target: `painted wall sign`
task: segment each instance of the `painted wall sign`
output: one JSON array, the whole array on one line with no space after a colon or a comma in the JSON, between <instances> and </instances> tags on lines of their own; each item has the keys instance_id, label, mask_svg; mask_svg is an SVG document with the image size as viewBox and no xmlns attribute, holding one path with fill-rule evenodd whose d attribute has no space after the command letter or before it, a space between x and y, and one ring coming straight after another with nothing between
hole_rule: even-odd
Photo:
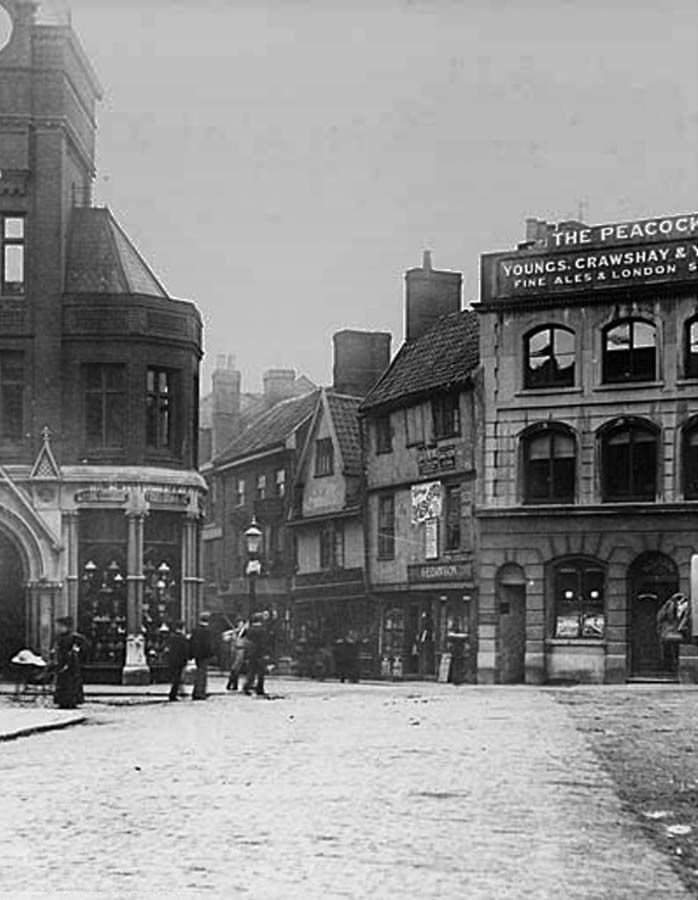
<instances>
[{"instance_id":1,"label":"painted wall sign","mask_svg":"<svg viewBox=\"0 0 698 900\"><path fill-rule=\"evenodd\" d=\"M456 448L454 444L431 448L419 448L417 455L417 459L418 471L420 476L435 474L455 469L456 467Z\"/></svg>"},{"instance_id":2,"label":"painted wall sign","mask_svg":"<svg viewBox=\"0 0 698 900\"><path fill-rule=\"evenodd\" d=\"M408 566L408 581L412 583L425 582L460 581L472 582L472 565L468 562L459 562L457 563L435 563L421 564Z\"/></svg>"},{"instance_id":3,"label":"painted wall sign","mask_svg":"<svg viewBox=\"0 0 698 900\"><path fill-rule=\"evenodd\" d=\"M442 487L441 482L436 481L411 486L411 498L412 524L419 524L429 519L440 518L442 510Z\"/></svg>"},{"instance_id":4,"label":"painted wall sign","mask_svg":"<svg viewBox=\"0 0 698 900\"><path fill-rule=\"evenodd\" d=\"M643 284L674 282L698 281L698 240L666 243L628 249L593 250L568 253L522 253L510 255L493 254L483 257L483 299L500 299L521 296L543 295L608 289Z\"/></svg>"},{"instance_id":5,"label":"painted wall sign","mask_svg":"<svg viewBox=\"0 0 698 900\"><path fill-rule=\"evenodd\" d=\"M550 250L569 250L577 248L593 248L659 242L694 238L698 239L698 213L683 214L649 219L576 228L556 229L550 231L541 245Z\"/></svg>"}]
</instances>

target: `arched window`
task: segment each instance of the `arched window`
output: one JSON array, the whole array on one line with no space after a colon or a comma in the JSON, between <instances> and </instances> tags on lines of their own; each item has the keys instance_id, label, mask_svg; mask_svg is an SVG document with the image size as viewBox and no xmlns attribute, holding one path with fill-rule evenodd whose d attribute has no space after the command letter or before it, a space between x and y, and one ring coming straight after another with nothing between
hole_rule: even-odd
<instances>
[{"instance_id":1,"label":"arched window","mask_svg":"<svg viewBox=\"0 0 698 900\"><path fill-rule=\"evenodd\" d=\"M573 332L565 328L554 326L546 326L531 333L525 339L524 388L558 387L573 386L575 381L575 340Z\"/></svg>"},{"instance_id":2,"label":"arched window","mask_svg":"<svg viewBox=\"0 0 698 900\"><path fill-rule=\"evenodd\" d=\"M528 503L573 502L575 495L575 440L573 435L566 427L553 425L535 429L523 437L524 487L524 499Z\"/></svg>"},{"instance_id":3,"label":"arched window","mask_svg":"<svg viewBox=\"0 0 698 900\"><path fill-rule=\"evenodd\" d=\"M684 374L686 378L698 378L698 316L687 322L685 328L685 349Z\"/></svg>"},{"instance_id":4,"label":"arched window","mask_svg":"<svg viewBox=\"0 0 698 900\"><path fill-rule=\"evenodd\" d=\"M602 476L603 498L608 501L631 501L654 500L657 492L657 457L658 430L649 423L638 420L625 420L605 430L602 435Z\"/></svg>"},{"instance_id":5,"label":"arched window","mask_svg":"<svg viewBox=\"0 0 698 900\"><path fill-rule=\"evenodd\" d=\"M603 380L610 383L652 380L656 379L656 328L650 323L639 320L626 320L609 326L603 333Z\"/></svg>"},{"instance_id":6,"label":"arched window","mask_svg":"<svg viewBox=\"0 0 698 900\"><path fill-rule=\"evenodd\" d=\"M682 451L683 493L685 499L698 500L698 419L695 419L682 430Z\"/></svg>"},{"instance_id":7,"label":"arched window","mask_svg":"<svg viewBox=\"0 0 698 900\"><path fill-rule=\"evenodd\" d=\"M554 638L603 638L605 627L604 575L603 567L593 560L573 558L555 563L552 572L552 585L554 605Z\"/></svg>"}]
</instances>

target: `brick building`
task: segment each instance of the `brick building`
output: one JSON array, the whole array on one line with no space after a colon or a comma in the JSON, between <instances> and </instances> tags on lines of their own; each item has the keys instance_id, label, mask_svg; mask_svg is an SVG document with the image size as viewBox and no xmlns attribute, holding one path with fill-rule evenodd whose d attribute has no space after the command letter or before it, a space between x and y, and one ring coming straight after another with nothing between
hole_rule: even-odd
<instances>
[{"instance_id":1,"label":"brick building","mask_svg":"<svg viewBox=\"0 0 698 900\"><path fill-rule=\"evenodd\" d=\"M445 653L452 654L451 677L455 680L474 680L477 645L477 595L474 573L475 538L473 512L478 409L475 389L478 360L477 314L461 308L461 274L433 269L427 253L422 266L406 273L406 341L387 371L359 407L363 418L367 500L366 510L369 580L377 611L380 673L401 677L435 677Z\"/></svg>"},{"instance_id":2,"label":"brick building","mask_svg":"<svg viewBox=\"0 0 698 900\"><path fill-rule=\"evenodd\" d=\"M193 620L200 590L198 539L204 483L197 471L198 368L201 355L201 318L192 303L172 299L108 210L89 204L94 170L95 108L100 96L99 84L74 32L68 25L43 24L30 0L2 0L12 22L0 47L0 598L0 668L24 644L47 652L56 614L69 612L88 639L88 675L96 679L146 680L161 661L167 622L181 615Z\"/></svg>"},{"instance_id":3,"label":"brick building","mask_svg":"<svg viewBox=\"0 0 698 900\"><path fill-rule=\"evenodd\" d=\"M482 682L569 680L620 682L633 678L697 679L696 646L685 644L678 652L659 644L656 625L657 608L674 591L689 592L691 558L698 550L698 217L694 214L594 227L572 222L554 226L531 219L526 240L516 251L483 255L479 312L484 400L484 437L478 488L480 618L478 672Z\"/></svg>"}]
</instances>

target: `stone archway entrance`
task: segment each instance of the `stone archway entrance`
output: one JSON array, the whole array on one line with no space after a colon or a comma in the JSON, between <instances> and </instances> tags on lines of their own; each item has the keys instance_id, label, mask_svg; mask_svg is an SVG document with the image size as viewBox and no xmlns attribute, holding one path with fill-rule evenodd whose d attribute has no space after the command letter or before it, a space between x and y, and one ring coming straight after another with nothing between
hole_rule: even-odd
<instances>
[{"instance_id":1,"label":"stone archway entrance","mask_svg":"<svg viewBox=\"0 0 698 900\"><path fill-rule=\"evenodd\" d=\"M671 558L656 551L640 555L631 565L628 572L628 591L630 626L630 674L635 677L676 677L678 668L678 646L661 645L658 637L656 619L660 607L678 588L679 581L677 566Z\"/></svg>"},{"instance_id":2,"label":"stone archway entrance","mask_svg":"<svg viewBox=\"0 0 698 900\"><path fill-rule=\"evenodd\" d=\"M522 683L525 679L526 613L526 582L523 570L517 564L507 564L499 572L497 578L498 632L498 663L499 683L504 684Z\"/></svg>"},{"instance_id":3,"label":"stone archway entrance","mask_svg":"<svg viewBox=\"0 0 698 900\"><path fill-rule=\"evenodd\" d=\"M26 645L26 634L27 628L25 594L25 579L22 561L16 545L0 531L0 672L8 669L10 660L15 653Z\"/></svg>"}]
</instances>

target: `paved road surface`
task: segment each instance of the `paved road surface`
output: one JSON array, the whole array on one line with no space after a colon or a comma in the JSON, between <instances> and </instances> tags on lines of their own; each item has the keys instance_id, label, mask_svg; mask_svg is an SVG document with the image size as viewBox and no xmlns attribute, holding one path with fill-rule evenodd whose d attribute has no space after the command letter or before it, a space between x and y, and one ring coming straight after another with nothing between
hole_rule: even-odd
<instances>
[{"instance_id":1,"label":"paved road surface","mask_svg":"<svg viewBox=\"0 0 698 900\"><path fill-rule=\"evenodd\" d=\"M206 703L157 704L126 708L93 708L97 723L0 746L1 824L0 893L1 897L178 898L194 897L305 898L442 898L553 900L656 900L688 896L666 862L624 812L608 780L562 706L549 693L530 689L453 688L447 685L359 685L271 682L271 689L284 696L272 702L240 696L213 697Z\"/></svg>"}]
</instances>

